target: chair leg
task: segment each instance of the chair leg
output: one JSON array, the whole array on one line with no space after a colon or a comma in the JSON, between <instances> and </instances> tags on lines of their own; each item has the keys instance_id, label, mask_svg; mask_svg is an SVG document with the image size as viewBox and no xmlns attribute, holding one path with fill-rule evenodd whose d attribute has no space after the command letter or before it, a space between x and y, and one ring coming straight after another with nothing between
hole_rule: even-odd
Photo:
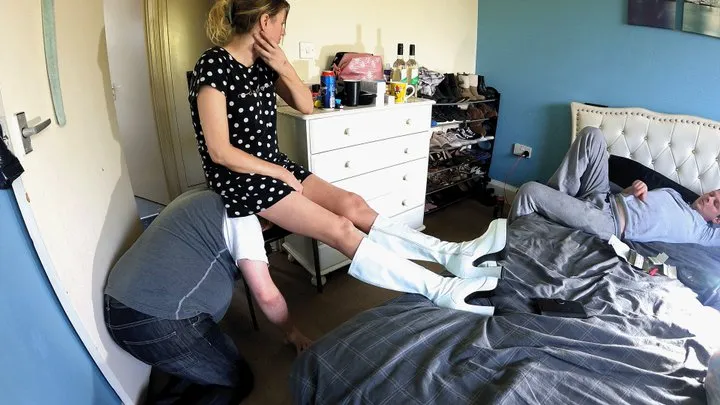
<instances>
[{"instance_id":1,"label":"chair leg","mask_svg":"<svg viewBox=\"0 0 720 405\"><path fill-rule=\"evenodd\" d=\"M323 293L323 289L322 276L320 267L319 254L319 248L317 239L312 239L313 257L313 261L315 273L317 293Z\"/></svg>"},{"instance_id":2,"label":"chair leg","mask_svg":"<svg viewBox=\"0 0 720 405\"><path fill-rule=\"evenodd\" d=\"M248 306L251 315L253 326L255 331L259 331L259 326L257 320L254 306L253 299L250 289L245 279L242 278L245 289Z\"/></svg>"}]
</instances>

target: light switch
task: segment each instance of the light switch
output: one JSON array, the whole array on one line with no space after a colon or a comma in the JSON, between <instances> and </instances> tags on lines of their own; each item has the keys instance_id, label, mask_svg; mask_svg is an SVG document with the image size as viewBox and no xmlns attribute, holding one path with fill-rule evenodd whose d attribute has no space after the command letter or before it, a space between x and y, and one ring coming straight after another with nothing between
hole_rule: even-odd
<instances>
[{"instance_id":1,"label":"light switch","mask_svg":"<svg viewBox=\"0 0 720 405\"><path fill-rule=\"evenodd\" d=\"M300 59L309 59L307 60L315 59L315 44L310 42L300 42L299 45L299 53Z\"/></svg>"}]
</instances>

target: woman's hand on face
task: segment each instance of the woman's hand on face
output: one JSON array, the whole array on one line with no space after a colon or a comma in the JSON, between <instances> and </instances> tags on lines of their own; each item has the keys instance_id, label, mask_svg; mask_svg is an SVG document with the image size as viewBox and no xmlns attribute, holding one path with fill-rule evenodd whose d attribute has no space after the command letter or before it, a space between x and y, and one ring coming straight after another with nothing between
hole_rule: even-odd
<instances>
[{"instance_id":1,"label":"woman's hand on face","mask_svg":"<svg viewBox=\"0 0 720 405\"><path fill-rule=\"evenodd\" d=\"M255 51L259 53L260 57L273 69L281 75L283 70L290 66L289 62L284 52L279 45L274 43L268 39L264 32L253 33L253 37L255 41L254 46Z\"/></svg>"}]
</instances>

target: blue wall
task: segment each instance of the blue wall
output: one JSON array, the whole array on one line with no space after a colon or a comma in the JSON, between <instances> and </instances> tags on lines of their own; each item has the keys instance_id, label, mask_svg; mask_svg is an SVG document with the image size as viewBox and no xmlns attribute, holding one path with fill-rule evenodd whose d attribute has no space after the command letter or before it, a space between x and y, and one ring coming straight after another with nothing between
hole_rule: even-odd
<instances>
[{"instance_id":1,"label":"blue wall","mask_svg":"<svg viewBox=\"0 0 720 405\"><path fill-rule=\"evenodd\" d=\"M627 25L627 0L479 0L477 71L486 76L486 83L502 92L500 118L491 174L494 179L516 185L532 180L547 181L567 149L571 130L569 102L578 101L621 107L631 106L642 107L661 112L691 114L720 121L720 39L676 31ZM514 175L506 177L515 160L510 151L515 142L524 143L534 148L532 159L519 162Z\"/></svg>"},{"instance_id":2,"label":"blue wall","mask_svg":"<svg viewBox=\"0 0 720 405\"><path fill-rule=\"evenodd\" d=\"M0 403L17 405L24 404L59 404L90 405L119 404L120 400L104 378L74 331L56 297L45 275L18 210L17 204L11 192L0 190Z\"/></svg>"}]
</instances>

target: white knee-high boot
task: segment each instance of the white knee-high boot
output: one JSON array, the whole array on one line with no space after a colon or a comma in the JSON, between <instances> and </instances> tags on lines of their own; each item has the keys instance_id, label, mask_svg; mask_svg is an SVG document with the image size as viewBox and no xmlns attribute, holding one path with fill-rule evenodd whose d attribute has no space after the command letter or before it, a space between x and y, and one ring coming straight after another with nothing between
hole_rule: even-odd
<instances>
[{"instance_id":1,"label":"white knee-high boot","mask_svg":"<svg viewBox=\"0 0 720 405\"><path fill-rule=\"evenodd\" d=\"M437 262L457 277L468 278L485 276L501 278L502 268L497 266L496 261L500 259L503 254L506 243L507 219L497 219L492 222L485 234L473 240L460 243L446 242L408 227L407 225L395 223L379 215L371 228L369 238L401 256L408 259Z\"/></svg>"},{"instance_id":2,"label":"white knee-high boot","mask_svg":"<svg viewBox=\"0 0 720 405\"><path fill-rule=\"evenodd\" d=\"M349 274L354 277L366 283L383 288L401 292L421 294L439 306L476 313L481 315L492 316L494 312L494 307L471 305L466 303L465 299L477 292L492 291L497 287L497 279L490 277L482 277L470 279L463 279L451 277L443 277L425 268L399 256L381 246L368 238L364 238L359 247L350 266Z\"/></svg>"}]
</instances>

